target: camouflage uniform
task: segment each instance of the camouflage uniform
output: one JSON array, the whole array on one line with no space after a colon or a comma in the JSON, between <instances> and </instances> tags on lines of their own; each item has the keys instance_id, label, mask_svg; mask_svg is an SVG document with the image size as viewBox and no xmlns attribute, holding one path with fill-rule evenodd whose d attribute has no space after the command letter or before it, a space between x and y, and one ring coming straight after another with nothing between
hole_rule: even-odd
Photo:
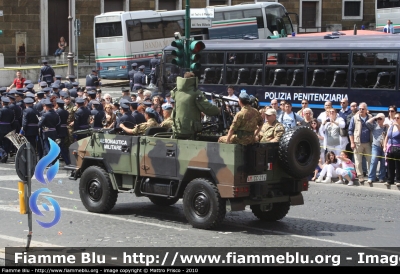
<instances>
[{"instance_id":1,"label":"camouflage uniform","mask_svg":"<svg viewBox=\"0 0 400 274\"><path fill-rule=\"evenodd\" d=\"M163 121L160 125L162 127L167 128L169 128L167 129L172 128L173 122L173 121L172 117L169 117Z\"/></svg>"},{"instance_id":2,"label":"camouflage uniform","mask_svg":"<svg viewBox=\"0 0 400 274\"><path fill-rule=\"evenodd\" d=\"M68 111L69 114L67 122L68 134L68 135L65 139L65 146L68 148L74 142L73 137L73 135L74 127L68 125L72 122L74 122L74 116L75 112L77 109L77 107L71 102L70 104L65 106L64 109Z\"/></svg>"},{"instance_id":3,"label":"camouflage uniform","mask_svg":"<svg viewBox=\"0 0 400 274\"><path fill-rule=\"evenodd\" d=\"M260 142L270 142L275 139L276 141L274 142L279 142L280 139L285 131L285 130L282 124L275 120L273 124L271 125L270 125L267 123L264 124L261 130L259 135L260 139Z\"/></svg>"},{"instance_id":4,"label":"camouflage uniform","mask_svg":"<svg viewBox=\"0 0 400 274\"><path fill-rule=\"evenodd\" d=\"M258 126L263 126L263 120L259 112L254 108L249 105L245 105L235 116L230 129L234 130L235 134L233 134L230 140L232 144L239 144L246 145L255 143L255 139L254 134ZM227 143L227 136L221 136L218 142L221 143Z\"/></svg>"},{"instance_id":5,"label":"camouflage uniform","mask_svg":"<svg viewBox=\"0 0 400 274\"><path fill-rule=\"evenodd\" d=\"M149 118L146 123L142 123L135 126L135 127L131 133L131 134L136 135L140 135L144 134L147 129L151 127L158 127L160 126L156 121L154 118Z\"/></svg>"}]
</instances>

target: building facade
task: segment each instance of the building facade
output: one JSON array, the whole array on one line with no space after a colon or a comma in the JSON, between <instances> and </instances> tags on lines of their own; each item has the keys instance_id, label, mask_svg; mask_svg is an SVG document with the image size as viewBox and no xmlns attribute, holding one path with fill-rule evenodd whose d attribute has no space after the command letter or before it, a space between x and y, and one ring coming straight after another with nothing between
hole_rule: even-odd
<instances>
[{"instance_id":1,"label":"building facade","mask_svg":"<svg viewBox=\"0 0 400 274\"><path fill-rule=\"evenodd\" d=\"M53 55L56 49L61 36L65 38L69 46L73 45L72 50L76 53L77 48L79 56L88 55L94 51L93 40L93 22L94 16L104 12L112 11L145 10L164 10L185 9L186 0L18 0L12 1L0 0L0 29L4 31L0 39L0 53L4 54L6 64L18 62L39 63L41 58ZM361 26L368 28L373 28L375 23L375 0L279 0L290 13L295 13L290 16L298 28L298 32L317 32L329 30L333 28L342 29L352 29L355 23L360 30ZM242 3L242 0L190 0L190 8L196 8L215 5L233 5ZM80 19L80 36L75 36L75 19ZM71 23L73 31L72 37L69 37L69 27ZM257 2L257 0L249 0L246 2Z\"/></svg>"}]
</instances>

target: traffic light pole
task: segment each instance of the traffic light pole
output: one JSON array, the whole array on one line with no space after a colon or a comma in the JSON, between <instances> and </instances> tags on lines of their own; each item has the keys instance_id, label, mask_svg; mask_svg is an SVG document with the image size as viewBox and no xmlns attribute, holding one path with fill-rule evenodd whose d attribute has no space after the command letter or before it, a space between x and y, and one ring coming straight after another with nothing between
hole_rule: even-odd
<instances>
[{"instance_id":1,"label":"traffic light pole","mask_svg":"<svg viewBox=\"0 0 400 274\"><path fill-rule=\"evenodd\" d=\"M185 28L185 47L184 64L184 68L189 70L190 66L190 31L191 27L190 16L190 0L186 0L186 9Z\"/></svg>"}]
</instances>

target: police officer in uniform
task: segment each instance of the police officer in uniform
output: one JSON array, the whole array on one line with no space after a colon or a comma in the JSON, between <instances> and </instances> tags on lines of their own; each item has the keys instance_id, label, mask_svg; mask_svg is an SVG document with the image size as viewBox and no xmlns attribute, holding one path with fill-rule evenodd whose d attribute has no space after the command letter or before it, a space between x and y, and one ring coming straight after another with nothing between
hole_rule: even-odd
<instances>
[{"instance_id":1,"label":"police officer in uniform","mask_svg":"<svg viewBox=\"0 0 400 274\"><path fill-rule=\"evenodd\" d=\"M24 135L31 145L31 146L35 148L35 151L38 151L37 141L37 137L39 133L39 129L38 125L39 119L39 113L33 106L34 101L32 98L28 97L24 99L24 102L26 106L25 110L23 112L22 127L19 133L20 135Z\"/></svg>"},{"instance_id":2,"label":"police officer in uniform","mask_svg":"<svg viewBox=\"0 0 400 274\"><path fill-rule=\"evenodd\" d=\"M8 156L10 152L12 143L11 142L8 138L4 137L6 135L10 132L12 131L12 124L14 120L14 112L9 108L10 100L8 97L1 97L2 107L0 110L0 140L2 147L8 155L2 157L1 161L2 163L6 163Z\"/></svg>"},{"instance_id":3,"label":"police officer in uniform","mask_svg":"<svg viewBox=\"0 0 400 274\"><path fill-rule=\"evenodd\" d=\"M94 100L92 104L91 116L93 117L93 128L96 129L100 129L104 127L103 123L105 122L106 116L105 111L101 108L100 107L101 103L96 100Z\"/></svg>"},{"instance_id":4,"label":"police officer in uniform","mask_svg":"<svg viewBox=\"0 0 400 274\"><path fill-rule=\"evenodd\" d=\"M57 101L58 108L56 111L60 118L60 126L59 126L57 131L58 137L60 140L59 146L60 148L60 154L66 165L69 165L70 163L69 155L68 150L69 147L65 146L65 139L68 138L68 133L67 122L69 117L69 113L68 111L64 109L65 102L61 99L57 97L56 103Z\"/></svg>"},{"instance_id":5,"label":"police officer in uniform","mask_svg":"<svg viewBox=\"0 0 400 274\"><path fill-rule=\"evenodd\" d=\"M146 76L144 73L145 66L143 65L139 67L139 71L134 74L133 79L134 83L133 84L133 90L137 90L141 88L146 85Z\"/></svg>"},{"instance_id":6,"label":"police officer in uniform","mask_svg":"<svg viewBox=\"0 0 400 274\"><path fill-rule=\"evenodd\" d=\"M14 121L12 124L12 129L14 129L17 133L20 131L22 122L22 111L21 107L15 104L15 90L11 90L10 92L9 90L7 97L9 98L10 102L11 103L7 106L14 112Z\"/></svg>"},{"instance_id":7,"label":"police officer in uniform","mask_svg":"<svg viewBox=\"0 0 400 274\"><path fill-rule=\"evenodd\" d=\"M67 75L67 81L64 82L64 84L67 89L71 89L73 88L73 84L71 83L75 82L76 76L74 75Z\"/></svg>"},{"instance_id":8,"label":"police officer in uniform","mask_svg":"<svg viewBox=\"0 0 400 274\"><path fill-rule=\"evenodd\" d=\"M131 91L133 91L134 78L134 74L137 72L137 63L132 63L131 66L132 69L130 70L128 75L129 77L130 92Z\"/></svg>"},{"instance_id":9,"label":"police officer in uniform","mask_svg":"<svg viewBox=\"0 0 400 274\"><path fill-rule=\"evenodd\" d=\"M45 94L45 92L44 91L40 91L36 93L37 97L37 101L34 106L34 107L38 112L40 117L40 112L44 111L43 110L43 102Z\"/></svg>"},{"instance_id":10,"label":"police officer in uniform","mask_svg":"<svg viewBox=\"0 0 400 274\"><path fill-rule=\"evenodd\" d=\"M47 60L44 60L42 61L43 65L40 71L39 82L43 81L47 83L48 87L49 86L55 81L55 73L52 67L49 65Z\"/></svg>"},{"instance_id":11,"label":"police officer in uniform","mask_svg":"<svg viewBox=\"0 0 400 274\"><path fill-rule=\"evenodd\" d=\"M78 97L75 101L78 108L75 112L74 117L74 131L80 130L87 129L91 126L89 126L89 121L91 113L91 112L84 104L84 99ZM74 141L77 141L86 137L87 137L87 134L74 134Z\"/></svg>"},{"instance_id":12,"label":"police officer in uniform","mask_svg":"<svg viewBox=\"0 0 400 274\"><path fill-rule=\"evenodd\" d=\"M62 76L60 75L55 75L56 82L58 79L59 83L59 88L61 91L64 87L65 89L65 85L66 84L62 83Z\"/></svg>"},{"instance_id":13,"label":"police officer in uniform","mask_svg":"<svg viewBox=\"0 0 400 274\"><path fill-rule=\"evenodd\" d=\"M250 96L246 92L242 92L239 96L239 105L241 109L235 116L228 132L228 135L219 137L218 143L227 143L247 145L252 144L256 142L255 136L258 136L264 122L262 117L258 110L250 106Z\"/></svg>"},{"instance_id":14,"label":"police officer in uniform","mask_svg":"<svg viewBox=\"0 0 400 274\"><path fill-rule=\"evenodd\" d=\"M173 130L175 138L184 139L194 139L196 134L202 130L201 117L201 113L210 116L219 115L219 108L208 101L203 92L197 89L198 84L198 80L192 72L185 72L184 78L180 77L177 77L177 87L171 92L171 96L175 103L175 106L172 113L172 118L174 121Z\"/></svg>"},{"instance_id":15,"label":"police officer in uniform","mask_svg":"<svg viewBox=\"0 0 400 274\"><path fill-rule=\"evenodd\" d=\"M130 109L129 102L125 101L121 100L123 101L120 104L121 115L119 118L118 116L115 125L114 123L114 128L123 128L121 127L124 126L123 122L124 124L125 122L125 126L127 128L133 129L136 124L135 118L132 115L130 111Z\"/></svg>"},{"instance_id":16,"label":"police officer in uniform","mask_svg":"<svg viewBox=\"0 0 400 274\"><path fill-rule=\"evenodd\" d=\"M74 142L73 135L74 128L73 126L74 122L75 112L77 109L77 107L71 101L71 99L69 95L67 94L65 94L64 99L63 99L65 104L64 106L65 110L69 113L67 121L68 136L65 139L65 146L68 148Z\"/></svg>"},{"instance_id":17,"label":"police officer in uniform","mask_svg":"<svg viewBox=\"0 0 400 274\"><path fill-rule=\"evenodd\" d=\"M128 101L131 102L132 100L131 96L130 95L130 90L127 88L123 88L125 87L121 88L122 95L119 99L119 100L123 99Z\"/></svg>"},{"instance_id":18,"label":"police officer in uniform","mask_svg":"<svg viewBox=\"0 0 400 274\"><path fill-rule=\"evenodd\" d=\"M137 110L138 106L138 103L136 102L131 102L130 104L130 108L132 112L132 116L135 118L136 124L139 124L147 122L144 116L144 115Z\"/></svg>"},{"instance_id":19,"label":"police officer in uniform","mask_svg":"<svg viewBox=\"0 0 400 274\"><path fill-rule=\"evenodd\" d=\"M42 115L40 120L39 121L38 126L40 131L40 135L42 140L43 154L43 156L47 155L50 150L50 145L49 138L53 140L54 142L57 138L57 128L60 124L60 118L53 108L53 103L48 99L47 98L44 102L44 107L45 111Z\"/></svg>"},{"instance_id":20,"label":"police officer in uniform","mask_svg":"<svg viewBox=\"0 0 400 274\"><path fill-rule=\"evenodd\" d=\"M156 70L160 63L160 59L156 58L158 57L158 53L155 53L153 58L150 61L151 71L149 75L150 79L150 85L153 86L156 84L157 76L157 72Z\"/></svg>"},{"instance_id":21,"label":"police officer in uniform","mask_svg":"<svg viewBox=\"0 0 400 274\"><path fill-rule=\"evenodd\" d=\"M91 112L92 109L92 104L95 102L99 102L96 98L96 91L92 90L90 90L89 92L88 90L88 95L91 100L88 102L87 107ZM102 104L101 106L98 107L102 110L103 108Z\"/></svg>"},{"instance_id":22,"label":"police officer in uniform","mask_svg":"<svg viewBox=\"0 0 400 274\"><path fill-rule=\"evenodd\" d=\"M97 70L93 69L91 74L88 74L86 77L86 89L89 90L95 88L93 89L97 89L101 84L100 83L100 78L98 76Z\"/></svg>"},{"instance_id":23,"label":"police officer in uniform","mask_svg":"<svg viewBox=\"0 0 400 274\"><path fill-rule=\"evenodd\" d=\"M126 132L133 135L140 135L144 134L147 129L151 127L160 127L160 125L156 122L155 117L155 115L156 111L150 107L148 107L147 109L146 107L145 114L146 122L141 124L136 125L133 129L131 129L124 125L119 126Z\"/></svg>"},{"instance_id":24,"label":"police officer in uniform","mask_svg":"<svg viewBox=\"0 0 400 274\"><path fill-rule=\"evenodd\" d=\"M25 89L23 88L19 88L21 89L17 89L14 95L15 97L15 104L21 108L22 110L22 112L25 108L24 98L25 94L24 95ZM22 122L22 119L21 120Z\"/></svg>"}]
</instances>

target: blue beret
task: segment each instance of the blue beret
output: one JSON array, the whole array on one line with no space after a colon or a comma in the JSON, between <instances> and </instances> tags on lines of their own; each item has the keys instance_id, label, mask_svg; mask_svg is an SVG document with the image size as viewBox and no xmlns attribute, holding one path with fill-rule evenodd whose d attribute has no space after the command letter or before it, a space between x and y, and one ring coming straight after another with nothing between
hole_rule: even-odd
<instances>
[{"instance_id":1,"label":"blue beret","mask_svg":"<svg viewBox=\"0 0 400 274\"><path fill-rule=\"evenodd\" d=\"M29 89L33 89L34 88L34 84L31 84L31 83L27 85L26 88Z\"/></svg>"},{"instance_id":2,"label":"blue beret","mask_svg":"<svg viewBox=\"0 0 400 274\"><path fill-rule=\"evenodd\" d=\"M28 97L23 100L25 102L23 103L30 104L34 103L34 99L30 98L32 97Z\"/></svg>"},{"instance_id":3,"label":"blue beret","mask_svg":"<svg viewBox=\"0 0 400 274\"><path fill-rule=\"evenodd\" d=\"M47 83L43 81L38 84L42 87L46 87L47 85Z\"/></svg>"},{"instance_id":4,"label":"blue beret","mask_svg":"<svg viewBox=\"0 0 400 274\"><path fill-rule=\"evenodd\" d=\"M8 97L1 97L1 101L5 103L10 103L10 101Z\"/></svg>"},{"instance_id":5,"label":"blue beret","mask_svg":"<svg viewBox=\"0 0 400 274\"><path fill-rule=\"evenodd\" d=\"M65 104L65 103L62 99L58 98L56 100L57 104Z\"/></svg>"},{"instance_id":6,"label":"blue beret","mask_svg":"<svg viewBox=\"0 0 400 274\"><path fill-rule=\"evenodd\" d=\"M75 101L75 103L82 104L84 103L84 99L80 98L76 98Z\"/></svg>"},{"instance_id":7,"label":"blue beret","mask_svg":"<svg viewBox=\"0 0 400 274\"><path fill-rule=\"evenodd\" d=\"M133 67L137 67L137 63L132 63L131 66Z\"/></svg>"},{"instance_id":8,"label":"blue beret","mask_svg":"<svg viewBox=\"0 0 400 274\"><path fill-rule=\"evenodd\" d=\"M53 106L53 103L48 99L46 99L43 101L44 105L49 106Z\"/></svg>"},{"instance_id":9,"label":"blue beret","mask_svg":"<svg viewBox=\"0 0 400 274\"><path fill-rule=\"evenodd\" d=\"M245 92L241 92L239 96L240 99L250 100L250 96Z\"/></svg>"},{"instance_id":10,"label":"blue beret","mask_svg":"<svg viewBox=\"0 0 400 274\"><path fill-rule=\"evenodd\" d=\"M30 80L25 80L24 83L24 85L32 84L32 81Z\"/></svg>"},{"instance_id":11,"label":"blue beret","mask_svg":"<svg viewBox=\"0 0 400 274\"><path fill-rule=\"evenodd\" d=\"M167 103L168 104L164 104L162 107L163 110L169 110L173 109L173 106L172 105Z\"/></svg>"},{"instance_id":12,"label":"blue beret","mask_svg":"<svg viewBox=\"0 0 400 274\"><path fill-rule=\"evenodd\" d=\"M156 113L154 109L150 107L147 107L145 111L146 113L155 115Z\"/></svg>"}]
</instances>

